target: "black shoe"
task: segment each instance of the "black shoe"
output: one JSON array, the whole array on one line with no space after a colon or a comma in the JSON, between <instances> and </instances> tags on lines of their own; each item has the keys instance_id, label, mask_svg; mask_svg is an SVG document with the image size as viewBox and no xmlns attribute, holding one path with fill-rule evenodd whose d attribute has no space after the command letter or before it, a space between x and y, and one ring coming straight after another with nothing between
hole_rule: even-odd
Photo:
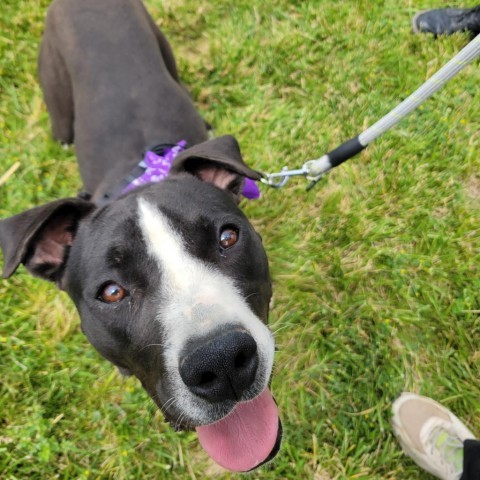
<instances>
[{"instance_id":1,"label":"black shoe","mask_svg":"<svg viewBox=\"0 0 480 480\"><path fill-rule=\"evenodd\" d=\"M412 20L412 25L414 33L431 33L437 35L445 34L447 35L463 31L468 31L476 35L480 32L480 6L465 9L457 8L446 8L429 10L417 13Z\"/></svg>"}]
</instances>

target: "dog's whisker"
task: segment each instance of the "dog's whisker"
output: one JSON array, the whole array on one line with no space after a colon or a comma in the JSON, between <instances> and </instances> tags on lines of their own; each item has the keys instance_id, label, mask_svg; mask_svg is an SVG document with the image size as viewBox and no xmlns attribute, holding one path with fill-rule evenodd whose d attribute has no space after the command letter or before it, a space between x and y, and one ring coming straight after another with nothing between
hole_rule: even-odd
<instances>
[{"instance_id":1,"label":"dog's whisker","mask_svg":"<svg viewBox=\"0 0 480 480\"><path fill-rule=\"evenodd\" d=\"M288 325L282 325L284 326L280 326L274 330L271 330L272 335L275 336L281 331L289 327Z\"/></svg>"},{"instance_id":2,"label":"dog's whisker","mask_svg":"<svg viewBox=\"0 0 480 480\"><path fill-rule=\"evenodd\" d=\"M186 416L185 412L182 412L177 418L177 419L174 426L174 430L178 430L181 425L181 423L185 417Z\"/></svg>"},{"instance_id":3,"label":"dog's whisker","mask_svg":"<svg viewBox=\"0 0 480 480\"><path fill-rule=\"evenodd\" d=\"M166 414L166 410L174 405L177 400L173 397L170 397L160 408L160 410L164 417L165 421L169 421ZM153 403L149 402L148 408L149 412L153 415L151 419L153 422L153 417L158 411L156 407L156 403L156 402L160 400L158 392L150 396L155 403ZM166 405L170 402L168 406Z\"/></svg>"},{"instance_id":4,"label":"dog's whisker","mask_svg":"<svg viewBox=\"0 0 480 480\"><path fill-rule=\"evenodd\" d=\"M139 353L146 349L150 347L156 346L165 347L165 344L163 343L151 343L153 344L146 345L139 349L137 353Z\"/></svg>"},{"instance_id":5,"label":"dog's whisker","mask_svg":"<svg viewBox=\"0 0 480 480\"><path fill-rule=\"evenodd\" d=\"M260 296L262 295L258 292L253 292L249 294L245 297L245 300L247 300L252 297L255 296Z\"/></svg>"},{"instance_id":6,"label":"dog's whisker","mask_svg":"<svg viewBox=\"0 0 480 480\"><path fill-rule=\"evenodd\" d=\"M161 406L161 410L164 411L168 410L168 409L176 403L176 401L175 397L171 397Z\"/></svg>"}]
</instances>

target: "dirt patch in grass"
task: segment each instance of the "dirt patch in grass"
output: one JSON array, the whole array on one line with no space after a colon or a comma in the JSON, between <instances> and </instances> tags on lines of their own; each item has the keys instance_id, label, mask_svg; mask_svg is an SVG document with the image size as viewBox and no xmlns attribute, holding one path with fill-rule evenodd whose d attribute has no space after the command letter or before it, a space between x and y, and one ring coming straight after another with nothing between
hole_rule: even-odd
<instances>
[{"instance_id":1,"label":"dirt patch in grass","mask_svg":"<svg viewBox=\"0 0 480 480\"><path fill-rule=\"evenodd\" d=\"M468 193L471 198L478 200L480 199L480 177L476 175L472 175L469 180L467 188Z\"/></svg>"}]
</instances>

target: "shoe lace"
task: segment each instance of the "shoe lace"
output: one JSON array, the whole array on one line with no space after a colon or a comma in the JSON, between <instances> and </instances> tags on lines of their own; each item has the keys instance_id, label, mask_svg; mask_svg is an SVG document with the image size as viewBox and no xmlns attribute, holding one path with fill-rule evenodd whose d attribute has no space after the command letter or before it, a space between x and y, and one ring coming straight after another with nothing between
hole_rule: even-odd
<instances>
[{"instance_id":1,"label":"shoe lace","mask_svg":"<svg viewBox=\"0 0 480 480\"><path fill-rule=\"evenodd\" d=\"M463 469L463 440L454 433L448 430L443 426L437 426L432 429L430 439L430 454L447 470L449 475L456 479L461 477Z\"/></svg>"}]
</instances>

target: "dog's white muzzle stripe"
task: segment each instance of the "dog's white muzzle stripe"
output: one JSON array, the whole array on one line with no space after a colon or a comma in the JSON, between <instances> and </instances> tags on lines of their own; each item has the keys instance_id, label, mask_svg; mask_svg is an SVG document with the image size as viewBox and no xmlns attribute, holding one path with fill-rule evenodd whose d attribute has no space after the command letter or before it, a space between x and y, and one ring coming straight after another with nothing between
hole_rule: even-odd
<instances>
[{"instance_id":1,"label":"dog's white muzzle stripe","mask_svg":"<svg viewBox=\"0 0 480 480\"><path fill-rule=\"evenodd\" d=\"M251 335L257 344L259 359L256 383L256 388L260 393L267 385L273 365L274 347L273 337L268 329L252 311L232 280L210 265L191 255L185 247L184 241L180 233L174 229L166 215L141 197L138 201L139 224L145 240L149 256L157 262L162 273L161 290L158 297L163 300L157 311L157 319L164 334L164 348L165 363L177 397L177 405L193 420L204 421L205 409L202 402L190 392L181 379L178 369L180 355L191 338L206 337L224 324L232 324L243 329Z\"/></svg>"}]
</instances>

